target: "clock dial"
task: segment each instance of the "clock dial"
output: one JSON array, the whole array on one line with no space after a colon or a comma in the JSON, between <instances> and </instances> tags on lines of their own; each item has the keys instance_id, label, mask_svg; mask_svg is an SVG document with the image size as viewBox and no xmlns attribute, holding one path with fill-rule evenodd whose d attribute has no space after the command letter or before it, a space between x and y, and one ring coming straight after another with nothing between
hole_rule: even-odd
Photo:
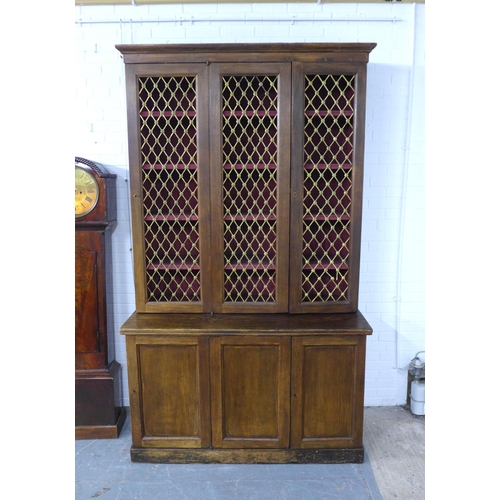
<instances>
[{"instance_id":1,"label":"clock dial","mask_svg":"<svg viewBox=\"0 0 500 500\"><path fill-rule=\"evenodd\" d=\"M91 212L96 205L99 197L99 187L95 178L83 168L76 166L75 169L75 218L81 217Z\"/></svg>"}]
</instances>

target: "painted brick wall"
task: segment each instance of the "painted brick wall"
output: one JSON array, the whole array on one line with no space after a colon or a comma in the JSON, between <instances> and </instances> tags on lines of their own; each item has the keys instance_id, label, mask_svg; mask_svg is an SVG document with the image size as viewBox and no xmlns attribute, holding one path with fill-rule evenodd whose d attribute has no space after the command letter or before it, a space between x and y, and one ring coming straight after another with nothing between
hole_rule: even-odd
<instances>
[{"instance_id":1,"label":"painted brick wall","mask_svg":"<svg viewBox=\"0 0 500 500\"><path fill-rule=\"evenodd\" d=\"M129 405L126 371L125 338L118 333L120 327L135 309L131 241L124 65L114 45L120 43L278 42L377 42L378 46L371 54L368 69L365 182L360 287L360 309L375 330L368 339L365 405L371 406L404 404L406 400L407 366L418 351L424 350L424 94L424 4L331 4L301 3L249 4L188 4L141 6L75 6L76 68L75 155L102 163L117 175L118 203L118 223L113 233L113 262L109 274L113 283L114 295L110 308L111 335L116 344L116 358L123 368L123 405Z\"/></svg>"}]
</instances>

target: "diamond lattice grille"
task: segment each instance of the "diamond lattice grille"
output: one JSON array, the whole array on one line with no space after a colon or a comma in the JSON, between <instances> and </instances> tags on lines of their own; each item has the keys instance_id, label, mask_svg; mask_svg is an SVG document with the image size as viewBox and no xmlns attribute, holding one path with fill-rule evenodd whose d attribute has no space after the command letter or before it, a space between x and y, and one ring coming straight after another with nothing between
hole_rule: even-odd
<instances>
[{"instance_id":1,"label":"diamond lattice grille","mask_svg":"<svg viewBox=\"0 0 500 500\"><path fill-rule=\"evenodd\" d=\"M223 202L224 218L223 234L224 244L224 300L230 302L275 302L276 280L276 251L277 155L278 133L277 121L278 99L277 92L278 76L227 76L222 79Z\"/></svg>"},{"instance_id":2,"label":"diamond lattice grille","mask_svg":"<svg viewBox=\"0 0 500 500\"><path fill-rule=\"evenodd\" d=\"M198 201L198 159L196 125L196 79L192 75L171 77L143 77L138 79L142 175L146 280L148 301L161 302L195 302L201 300L200 281Z\"/></svg>"},{"instance_id":3,"label":"diamond lattice grille","mask_svg":"<svg viewBox=\"0 0 500 500\"><path fill-rule=\"evenodd\" d=\"M353 161L355 76L349 75L305 75L305 100L304 165L302 271L302 302L326 302L347 300L348 296L350 233L350 220L352 196L352 167Z\"/></svg>"}]
</instances>

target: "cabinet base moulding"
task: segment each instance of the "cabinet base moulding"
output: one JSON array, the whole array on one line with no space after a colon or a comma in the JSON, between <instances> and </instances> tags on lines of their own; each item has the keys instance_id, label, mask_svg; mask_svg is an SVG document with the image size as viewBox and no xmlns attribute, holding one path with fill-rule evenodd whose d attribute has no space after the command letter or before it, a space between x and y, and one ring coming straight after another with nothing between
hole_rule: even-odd
<instances>
[{"instance_id":1,"label":"cabinet base moulding","mask_svg":"<svg viewBox=\"0 0 500 500\"><path fill-rule=\"evenodd\" d=\"M222 450L213 449L209 450L147 449L132 447L130 451L131 461L141 463L172 463L176 464L195 463L246 464L331 464L352 463L359 464L364 462L364 448L325 449L303 450L264 450L260 449Z\"/></svg>"}]
</instances>

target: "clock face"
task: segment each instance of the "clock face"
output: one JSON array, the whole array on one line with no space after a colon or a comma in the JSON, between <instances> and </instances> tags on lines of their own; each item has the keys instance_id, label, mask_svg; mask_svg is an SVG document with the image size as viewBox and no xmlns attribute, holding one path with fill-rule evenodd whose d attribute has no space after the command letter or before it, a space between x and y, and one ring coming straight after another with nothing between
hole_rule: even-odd
<instances>
[{"instance_id":1,"label":"clock face","mask_svg":"<svg viewBox=\"0 0 500 500\"><path fill-rule=\"evenodd\" d=\"M83 217L93 210L97 203L99 198L99 187L95 178L83 168L76 166L75 169L75 218Z\"/></svg>"}]
</instances>

